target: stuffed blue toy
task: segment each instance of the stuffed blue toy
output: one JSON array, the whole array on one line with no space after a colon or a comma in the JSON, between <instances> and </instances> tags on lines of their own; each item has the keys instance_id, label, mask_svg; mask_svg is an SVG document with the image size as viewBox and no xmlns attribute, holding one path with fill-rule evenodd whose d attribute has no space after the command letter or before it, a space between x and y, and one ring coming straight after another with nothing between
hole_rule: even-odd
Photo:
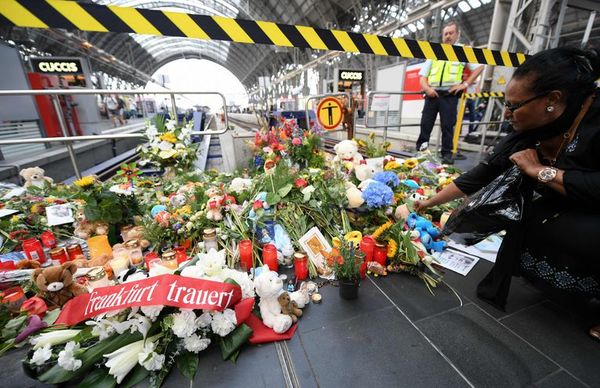
<instances>
[{"instance_id":1,"label":"stuffed blue toy","mask_svg":"<svg viewBox=\"0 0 600 388\"><path fill-rule=\"evenodd\" d=\"M406 222L410 229L418 231L421 242L429 252L433 251L440 252L444 250L447 246L446 241L441 240L435 241L441 234L438 228L434 226L432 222L423 217L413 212L409 214Z\"/></svg>"}]
</instances>

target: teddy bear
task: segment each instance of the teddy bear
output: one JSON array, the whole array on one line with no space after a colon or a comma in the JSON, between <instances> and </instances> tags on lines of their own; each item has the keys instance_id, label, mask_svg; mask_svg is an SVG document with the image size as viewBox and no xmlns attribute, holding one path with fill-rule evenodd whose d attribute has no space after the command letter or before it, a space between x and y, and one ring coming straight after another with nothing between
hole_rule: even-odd
<instances>
[{"instance_id":1,"label":"teddy bear","mask_svg":"<svg viewBox=\"0 0 600 388\"><path fill-rule=\"evenodd\" d=\"M79 238L88 240L86 239L96 235L104 235L108 234L109 227L108 223L104 222L96 221L88 221L83 208L79 208L76 212L75 217L75 224L74 235Z\"/></svg>"},{"instance_id":2,"label":"teddy bear","mask_svg":"<svg viewBox=\"0 0 600 388\"><path fill-rule=\"evenodd\" d=\"M44 188L47 183L51 184L54 182L52 178L44 176L45 170L41 168L36 166L36 167L25 168L18 173L23 178L25 182L23 187L26 188L33 186L40 188Z\"/></svg>"},{"instance_id":3,"label":"teddy bear","mask_svg":"<svg viewBox=\"0 0 600 388\"><path fill-rule=\"evenodd\" d=\"M138 240L143 250L149 247L150 243L147 239L144 238L145 230L143 226L124 226L121 231L121 236L124 242L131 240Z\"/></svg>"},{"instance_id":4,"label":"teddy bear","mask_svg":"<svg viewBox=\"0 0 600 388\"><path fill-rule=\"evenodd\" d=\"M366 162L362 161L359 165L355 166L354 173L357 179L361 182L365 181L368 179L372 178L375 173L375 168L371 165L366 164Z\"/></svg>"},{"instance_id":5,"label":"teddy bear","mask_svg":"<svg viewBox=\"0 0 600 388\"><path fill-rule=\"evenodd\" d=\"M219 221L223 219L223 216L221 212L222 207L224 198L221 194L219 190L215 188L211 188L205 191L205 193L209 198L206 204L206 217L208 220Z\"/></svg>"},{"instance_id":6,"label":"teddy bear","mask_svg":"<svg viewBox=\"0 0 600 388\"><path fill-rule=\"evenodd\" d=\"M254 280L254 286L257 294L260 298L259 306L262 319L264 324L268 327L272 328L274 332L280 334L286 332L291 326L294 320L288 315L282 313L282 309L278 299L283 289L283 282L276 272L269 270L268 266L263 266L261 272Z\"/></svg>"},{"instance_id":7,"label":"teddy bear","mask_svg":"<svg viewBox=\"0 0 600 388\"><path fill-rule=\"evenodd\" d=\"M87 288L74 281L73 276L77 270L77 266L70 261L59 266L55 266L35 269L32 275L32 279L39 289L38 295L45 300L49 310L62 307L73 297L87 293Z\"/></svg>"},{"instance_id":8,"label":"teddy bear","mask_svg":"<svg viewBox=\"0 0 600 388\"><path fill-rule=\"evenodd\" d=\"M341 163L350 170L356 166L360 164L363 159L362 155L358 151L358 145L356 141L352 140L343 140L334 146L334 150L336 155L332 161Z\"/></svg>"},{"instance_id":9,"label":"teddy bear","mask_svg":"<svg viewBox=\"0 0 600 388\"><path fill-rule=\"evenodd\" d=\"M302 311L294 301L292 301L290 295L286 292L282 292L277 299L281 307L282 313L287 315L292 318L293 323L297 322L298 318L302 316Z\"/></svg>"},{"instance_id":10,"label":"teddy bear","mask_svg":"<svg viewBox=\"0 0 600 388\"><path fill-rule=\"evenodd\" d=\"M349 208L357 208L361 206L365 201L362 195L362 191L356 187L355 183L349 182L345 182L346 194L347 199Z\"/></svg>"}]
</instances>

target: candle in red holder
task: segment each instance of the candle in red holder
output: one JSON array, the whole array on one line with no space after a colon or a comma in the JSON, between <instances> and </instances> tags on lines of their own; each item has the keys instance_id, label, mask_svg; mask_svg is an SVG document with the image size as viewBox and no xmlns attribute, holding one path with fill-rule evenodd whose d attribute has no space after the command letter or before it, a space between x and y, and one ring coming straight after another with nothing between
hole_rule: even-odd
<instances>
[{"instance_id":1,"label":"candle in red holder","mask_svg":"<svg viewBox=\"0 0 600 388\"><path fill-rule=\"evenodd\" d=\"M23 250L25 254L29 260L36 260L41 263L45 263L45 254L42 245L39 240L33 238L24 240L22 244Z\"/></svg>"},{"instance_id":2,"label":"candle in red holder","mask_svg":"<svg viewBox=\"0 0 600 388\"><path fill-rule=\"evenodd\" d=\"M294 253L294 267L296 278L299 282L308 278L308 266L307 257L305 253L301 252Z\"/></svg>"},{"instance_id":3,"label":"candle in red holder","mask_svg":"<svg viewBox=\"0 0 600 388\"><path fill-rule=\"evenodd\" d=\"M174 250L176 254L175 256L177 260L177 263L180 264L183 262L188 260L188 258L184 247L178 247L174 249Z\"/></svg>"},{"instance_id":4,"label":"candle in red holder","mask_svg":"<svg viewBox=\"0 0 600 388\"><path fill-rule=\"evenodd\" d=\"M360 244L360 250L365 253L365 260L366 262L373 261L374 252L375 246L375 240L370 236L364 236L361 241Z\"/></svg>"},{"instance_id":5,"label":"candle in red holder","mask_svg":"<svg viewBox=\"0 0 600 388\"><path fill-rule=\"evenodd\" d=\"M262 260L263 258L263 264L267 265L271 271L276 271L277 273L278 269L277 250L274 244L265 244L263 247Z\"/></svg>"},{"instance_id":6,"label":"candle in red holder","mask_svg":"<svg viewBox=\"0 0 600 388\"><path fill-rule=\"evenodd\" d=\"M251 240L241 240L239 243L240 265L243 270L247 271L253 267L253 248Z\"/></svg>"},{"instance_id":7,"label":"candle in red holder","mask_svg":"<svg viewBox=\"0 0 600 388\"><path fill-rule=\"evenodd\" d=\"M374 256L373 254L374 261L378 262L380 264L385 267L386 266L387 256L387 246L388 245L377 242L375 243Z\"/></svg>"},{"instance_id":8,"label":"candle in red holder","mask_svg":"<svg viewBox=\"0 0 600 388\"><path fill-rule=\"evenodd\" d=\"M155 252L151 251L152 252L147 253L144 258L145 259L146 269L150 270L150 263L154 260L158 259L159 262L160 260L160 259L159 255Z\"/></svg>"},{"instance_id":9,"label":"candle in red holder","mask_svg":"<svg viewBox=\"0 0 600 388\"><path fill-rule=\"evenodd\" d=\"M40 235L44 247L49 248L51 249L56 247L56 239L54 234L50 231L45 231Z\"/></svg>"}]
</instances>

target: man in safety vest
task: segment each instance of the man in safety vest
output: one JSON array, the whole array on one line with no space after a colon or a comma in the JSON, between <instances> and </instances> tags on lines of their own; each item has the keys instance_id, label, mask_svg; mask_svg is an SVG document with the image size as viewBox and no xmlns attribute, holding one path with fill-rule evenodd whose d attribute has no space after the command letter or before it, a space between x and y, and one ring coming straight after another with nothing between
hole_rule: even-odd
<instances>
[{"instance_id":1,"label":"man in safety vest","mask_svg":"<svg viewBox=\"0 0 600 388\"><path fill-rule=\"evenodd\" d=\"M453 164L452 153L452 145L453 133L457 115L457 104L460 96L477 78L483 69L482 65L436 60L427 60L419 73L422 90L426 93L420 126L421 131L416 144L418 150L423 150L427 148L429 139L439 111L442 131L442 163ZM454 45L460 36L458 25L454 22L450 22L443 28L443 43ZM464 82L462 76L466 66L472 72Z\"/></svg>"}]
</instances>

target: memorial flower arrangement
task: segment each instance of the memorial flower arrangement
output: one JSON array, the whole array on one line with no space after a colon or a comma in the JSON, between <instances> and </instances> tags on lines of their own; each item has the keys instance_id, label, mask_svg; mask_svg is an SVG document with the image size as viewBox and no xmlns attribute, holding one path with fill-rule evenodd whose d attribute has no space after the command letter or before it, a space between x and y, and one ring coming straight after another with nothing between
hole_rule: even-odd
<instances>
[{"instance_id":1,"label":"memorial flower arrangement","mask_svg":"<svg viewBox=\"0 0 600 388\"><path fill-rule=\"evenodd\" d=\"M196 159L197 145L192 143L191 134L193 126L193 122L188 122L183 124L179 124L174 120L167 120L162 117L157 117L155 123L148 122L146 132L149 142L138 147L141 154L142 163L151 163L162 168L169 168L181 173L191 170Z\"/></svg>"}]
</instances>

